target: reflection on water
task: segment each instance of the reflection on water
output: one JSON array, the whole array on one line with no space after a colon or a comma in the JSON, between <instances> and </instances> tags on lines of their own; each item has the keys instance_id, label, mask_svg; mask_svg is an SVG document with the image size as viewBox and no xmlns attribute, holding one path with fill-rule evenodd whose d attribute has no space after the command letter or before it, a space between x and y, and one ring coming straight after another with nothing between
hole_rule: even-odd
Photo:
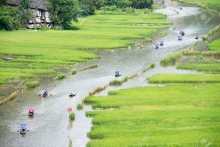
<instances>
[{"instance_id":1,"label":"reflection on water","mask_svg":"<svg viewBox=\"0 0 220 147\"><path fill-rule=\"evenodd\" d=\"M173 26L169 28L169 34L159 40L154 40L152 45L147 46L142 49L132 47L127 50L125 50L98 52L102 58L102 59L89 62L85 64L80 64L75 68L80 69L89 65L97 64L100 65L98 68L82 71L73 76L68 76L65 80L52 82L46 79L44 81L40 86L35 89L31 90L19 95L16 99L0 107L0 138L1 146L6 147L15 147L19 146L32 147L67 147L70 139L71 139L75 147L83 147L90 140L87 137L87 132L89 132L92 125L91 122L92 118L88 118L84 115L86 111L92 110L91 106L84 106L83 110L77 110L77 104L82 102L84 97L88 96L89 91L99 86L103 86L107 84L112 80L115 79L114 74L115 70L120 70L123 74L118 79L137 73L139 76L125 83L120 87L109 87L97 95L107 95L108 90L115 90L125 88L150 85L146 81L147 77L160 73L198 73L194 71L178 70L174 67L163 68L159 64L160 59L171 53L187 48L195 42L194 36L197 32L201 36L205 35L210 30L220 23L216 15L207 23L205 27L201 27L196 20L197 15L201 13L207 14L198 8L192 7L172 1L166 1L167 7L166 9L158 10L156 12L167 14L170 21L174 22ZM27 123L27 128L31 131L24 137L16 132L19 128L21 123ZM47 86L52 95L45 98L36 95ZM70 125L68 118L69 114L66 109L70 107L72 108L76 115L75 119ZM27 117L27 112L29 107L35 108L36 115L32 118ZM163 39L165 45L158 50L154 49L153 44L158 42ZM185 30L186 35L184 36L183 41L178 41L177 38L180 29ZM150 65L151 63L155 63L156 67L142 74L142 70ZM172 9L178 9L180 5L184 8L183 9L178 16ZM68 97L70 91L76 91L76 97L70 98ZM173 29L174 25L176 29Z\"/></svg>"}]
</instances>

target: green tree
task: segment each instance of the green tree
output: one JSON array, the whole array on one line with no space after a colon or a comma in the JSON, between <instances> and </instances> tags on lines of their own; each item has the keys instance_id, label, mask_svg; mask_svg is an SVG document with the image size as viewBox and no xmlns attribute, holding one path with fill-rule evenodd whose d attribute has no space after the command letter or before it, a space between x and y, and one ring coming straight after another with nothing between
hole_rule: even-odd
<instances>
[{"instance_id":1,"label":"green tree","mask_svg":"<svg viewBox=\"0 0 220 147\"><path fill-rule=\"evenodd\" d=\"M55 26L60 26L64 28L65 29L69 29L72 21L77 21L77 15L79 10L78 9L78 0L50 0L48 6L49 9L52 15L51 18L53 21Z\"/></svg>"},{"instance_id":2,"label":"green tree","mask_svg":"<svg viewBox=\"0 0 220 147\"><path fill-rule=\"evenodd\" d=\"M27 26L29 18L30 18L31 14L29 7L30 9L30 4L29 0L22 0L18 8L19 10L19 12L17 16L19 20L20 18L20 21L21 27L25 28Z\"/></svg>"}]
</instances>

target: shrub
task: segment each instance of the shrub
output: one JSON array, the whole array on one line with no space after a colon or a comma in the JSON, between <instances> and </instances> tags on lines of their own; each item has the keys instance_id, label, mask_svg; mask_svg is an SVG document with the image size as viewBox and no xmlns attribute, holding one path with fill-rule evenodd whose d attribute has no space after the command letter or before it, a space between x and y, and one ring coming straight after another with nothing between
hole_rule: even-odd
<instances>
[{"instance_id":1,"label":"shrub","mask_svg":"<svg viewBox=\"0 0 220 147\"><path fill-rule=\"evenodd\" d=\"M102 86L97 87L89 92L89 95L94 95L94 94L106 89L107 85L103 87L100 87Z\"/></svg>"},{"instance_id":2,"label":"shrub","mask_svg":"<svg viewBox=\"0 0 220 147\"><path fill-rule=\"evenodd\" d=\"M79 110L83 109L83 105L79 103L77 106L78 111Z\"/></svg>"},{"instance_id":3,"label":"shrub","mask_svg":"<svg viewBox=\"0 0 220 147\"><path fill-rule=\"evenodd\" d=\"M59 73L61 74L57 74L59 75L55 77L54 80L58 80L62 79L66 77L66 75L62 73Z\"/></svg>"},{"instance_id":4,"label":"shrub","mask_svg":"<svg viewBox=\"0 0 220 147\"><path fill-rule=\"evenodd\" d=\"M182 52L177 52L172 54L171 54L167 56L161 60L160 59L160 64L164 66L169 65L175 64L176 62L180 60L182 56Z\"/></svg>"},{"instance_id":5,"label":"shrub","mask_svg":"<svg viewBox=\"0 0 220 147\"><path fill-rule=\"evenodd\" d=\"M39 81L34 81L30 82L26 82L24 87L26 88L24 89L29 89L39 86Z\"/></svg>"},{"instance_id":6,"label":"shrub","mask_svg":"<svg viewBox=\"0 0 220 147\"><path fill-rule=\"evenodd\" d=\"M71 121L75 120L75 113L73 111L71 114L70 112L69 118Z\"/></svg>"},{"instance_id":7,"label":"shrub","mask_svg":"<svg viewBox=\"0 0 220 147\"><path fill-rule=\"evenodd\" d=\"M71 75L75 75L77 72L76 68L75 70L74 68L71 72Z\"/></svg>"}]
</instances>

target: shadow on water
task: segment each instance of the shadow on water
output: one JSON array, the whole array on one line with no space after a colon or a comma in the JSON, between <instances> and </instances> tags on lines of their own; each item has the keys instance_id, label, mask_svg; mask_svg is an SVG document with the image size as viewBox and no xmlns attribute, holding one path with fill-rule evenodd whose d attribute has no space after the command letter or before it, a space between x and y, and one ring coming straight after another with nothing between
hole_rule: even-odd
<instances>
[{"instance_id":1,"label":"shadow on water","mask_svg":"<svg viewBox=\"0 0 220 147\"><path fill-rule=\"evenodd\" d=\"M109 87L97 95L107 95L108 90L116 90L118 89L149 85L146 81L147 77L160 73L185 73L187 74L199 72L194 71L178 70L174 67L161 67L159 64L160 59L171 53L184 49L192 45L196 41L194 38L197 33L201 36L205 35L208 31L218 25L220 20L215 15L207 23L199 19L199 15L204 14L208 15L209 12L197 8L171 1L166 1L167 8L155 11L168 15L168 20L175 23L169 28L169 34L159 40L154 40L152 45L147 46L142 49L134 47L124 50L97 52L102 58L98 60L94 60L84 64L77 65L76 68L80 69L89 65L98 64L98 68L82 71L73 76L68 76L65 80L52 82L49 79L45 78L43 84L36 88L19 95L15 100L5 104L0 107L0 138L1 146L8 147L15 147L19 146L26 147L67 147L71 138L73 146L82 147L90 140L87 135L91 128L91 118L85 117L85 112L92 110L91 106L84 106L83 110L77 110L77 104L82 102L84 97L88 96L89 91L99 86L103 86L107 84L112 80L115 79L114 74L115 70L120 70L123 76L118 79L137 73L138 77L128 81L119 87ZM30 131L24 138L16 132L19 128L21 123L26 123L27 127ZM48 87L52 95L45 98L37 95L44 87ZM70 125L67 110L68 106L72 108L76 115L75 119ZM32 119L28 117L27 112L29 107L34 107L37 113ZM153 44L158 42L163 39L165 45L158 50L155 50ZM177 41L177 37L180 30L184 30L186 33L182 41ZM142 74L142 70L149 66L151 63L155 63L156 67ZM74 98L69 98L69 92L73 90L78 94ZM173 9L178 10L181 5L184 9L179 12L179 16Z\"/></svg>"}]
</instances>

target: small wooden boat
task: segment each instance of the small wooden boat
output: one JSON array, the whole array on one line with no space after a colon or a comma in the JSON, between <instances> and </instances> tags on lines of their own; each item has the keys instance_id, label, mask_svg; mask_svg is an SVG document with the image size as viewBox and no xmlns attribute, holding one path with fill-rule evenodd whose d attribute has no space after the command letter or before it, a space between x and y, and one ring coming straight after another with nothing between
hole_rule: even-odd
<instances>
[{"instance_id":1,"label":"small wooden boat","mask_svg":"<svg viewBox=\"0 0 220 147\"><path fill-rule=\"evenodd\" d=\"M28 116L31 116L29 117L34 116L34 112L28 112Z\"/></svg>"},{"instance_id":2,"label":"small wooden boat","mask_svg":"<svg viewBox=\"0 0 220 147\"><path fill-rule=\"evenodd\" d=\"M115 77L118 77L122 75L120 72L121 71L116 71L115 73Z\"/></svg>"},{"instance_id":3,"label":"small wooden boat","mask_svg":"<svg viewBox=\"0 0 220 147\"><path fill-rule=\"evenodd\" d=\"M27 132L25 128L25 130L21 129L20 130L20 134L26 134Z\"/></svg>"},{"instance_id":4,"label":"small wooden boat","mask_svg":"<svg viewBox=\"0 0 220 147\"><path fill-rule=\"evenodd\" d=\"M43 92L42 96L45 97L49 95L45 92Z\"/></svg>"},{"instance_id":5,"label":"small wooden boat","mask_svg":"<svg viewBox=\"0 0 220 147\"><path fill-rule=\"evenodd\" d=\"M75 92L71 92L69 95L69 97L73 97L77 95L76 94Z\"/></svg>"}]
</instances>

